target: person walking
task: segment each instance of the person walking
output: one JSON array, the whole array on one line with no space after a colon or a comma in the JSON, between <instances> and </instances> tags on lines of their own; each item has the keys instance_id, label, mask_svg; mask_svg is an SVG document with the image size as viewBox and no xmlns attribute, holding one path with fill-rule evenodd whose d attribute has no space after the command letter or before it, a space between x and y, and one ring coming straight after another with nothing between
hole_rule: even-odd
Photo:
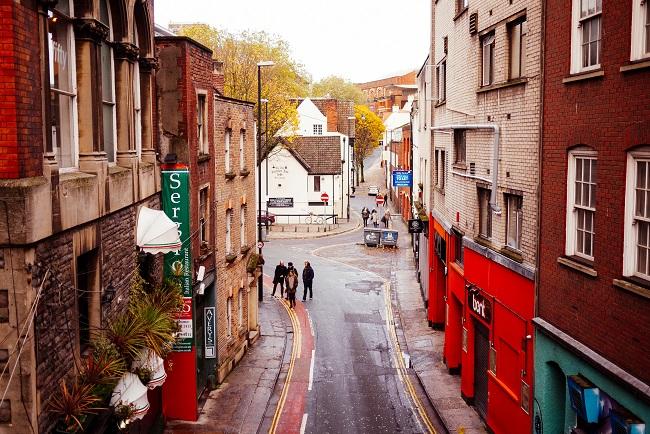
<instances>
[{"instance_id":1,"label":"person walking","mask_svg":"<svg viewBox=\"0 0 650 434\"><path fill-rule=\"evenodd\" d=\"M283 298L284 296L284 282L288 269L281 260L276 267L274 272L273 287L272 296L275 296L276 288L279 283L280 289L280 297Z\"/></svg>"},{"instance_id":2,"label":"person walking","mask_svg":"<svg viewBox=\"0 0 650 434\"><path fill-rule=\"evenodd\" d=\"M295 308L296 303L295 299L296 295L296 291L298 286L298 276L295 268L291 268L288 272L285 278L286 290L288 300L291 308Z\"/></svg>"},{"instance_id":3,"label":"person walking","mask_svg":"<svg viewBox=\"0 0 650 434\"><path fill-rule=\"evenodd\" d=\"M370 216L370 213L367 207L364 206L361 212L361 214L363 221L364 227L366 227L368 223L368 220Z\"/></svg>"},{"instance_id":4,"label":"person walking","mask_svg":"<svg viewBox=\"0 0 650 434\"><path fill-rule=\"evenodd\" d=\"M391 221L391 215L389 210L387 209L385 212L383 217L382 218L382 222L383 220L386 229L388 229L390 227Z\"/></svg>"},{"instance_id":5,"label":"person walking","mask_svg":"<svg viewBox=\"0 0 650 434\"><path fill-rule=\"evenodd\" d=\"M295 273L297 277L298 273L294 266L292 262L288 262L287 267L287 269L285 273L285 284L286 282L286 276L287 276L289 272L293 270ZM288 299L288 292L285 291L285 299Z\"/></svg>"},{"instance_id":6,"label":"person walking","mask_svg":"<svg viewBox=\"0 0 650 434\"><path fill-rule=\"evenodd\" d=\"M373 226L373 227L377 228L379 225L378 218L378 214L376 210L376 209L372 208L374 209L371 212L370 219Z\"/></svg>"},{"instance_id":7,"label":"person walking","mask_svg":"<svg viewBox=\"0 0 650 434\"><path fill-rule=\"evenodd\" d=\"M309 296L310 300L313 298L312 287L314 276L314 271L311 266L309 261L305 261L304 264L305 266L302 273L303 285L304 289L302 301L306 301L307 292L309 289Z\"/></svg>"}]
</instances>

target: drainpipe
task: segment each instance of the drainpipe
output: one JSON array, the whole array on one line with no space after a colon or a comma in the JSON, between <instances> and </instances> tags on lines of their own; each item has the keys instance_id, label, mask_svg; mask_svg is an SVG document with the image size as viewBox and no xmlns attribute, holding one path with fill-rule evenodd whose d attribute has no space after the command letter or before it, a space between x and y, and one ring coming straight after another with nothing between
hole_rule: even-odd
<instances>
[{"instance_id":1,"label":"drainpipe","mask_svg":"<svg viewBox=\"0 0 650 434\"><path fill-rule=\"evenodd\" d=\"M458 129L467 130L475 130L488 129L493 131L494 135L493 147L492 176L492 185L490 201L490 207L496 215L500 215L502 211L500 207L497 204L498 167L500 136L500 127L496 124L469 124L465 125L459 124L450 124L452 125L434 126L430 129L438 131L443 130L454 130Z\"/></svg>"}]
</instances>

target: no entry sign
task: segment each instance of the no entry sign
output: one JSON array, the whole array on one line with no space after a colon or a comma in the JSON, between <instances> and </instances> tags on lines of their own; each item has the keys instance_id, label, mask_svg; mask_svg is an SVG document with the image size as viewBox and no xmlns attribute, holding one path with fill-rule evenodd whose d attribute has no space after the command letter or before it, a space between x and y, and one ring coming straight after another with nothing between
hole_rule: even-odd
<instances>
[{"instance_id":1,"label":"no entry sign","mask_svg":"<svg viewBox=\"0 0 650 434\"><path fill-rule=\"evenodd\" d=\"M329 195L325 192L323 192L320 197L321 201L326 203L327 202L329 201Z\"/></svg>"},{"instance_id":2,"label":"no entry sign","mask_svg":"<svg viewBox=\"0 0 650 434\"><path fill-rule=\"evenodd\" d=\"M376 198L376 204L379 205L383 205L384 201L384 197L381 195L377 195Z\"/></svg>"}]
</instances>

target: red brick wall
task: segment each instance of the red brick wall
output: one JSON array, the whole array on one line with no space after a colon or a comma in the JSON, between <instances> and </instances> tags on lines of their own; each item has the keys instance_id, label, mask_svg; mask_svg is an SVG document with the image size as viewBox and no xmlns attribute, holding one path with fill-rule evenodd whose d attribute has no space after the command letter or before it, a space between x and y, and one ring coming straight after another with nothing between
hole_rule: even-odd
<instances>
[{"instance_id":1,"label":"red brick wall","mask_svg":"<svg viewBox=\"0 0 650 434\"><path fill-rule=\"evenodd\" d=\"M542 162L541 190L542 194L538 310L540 316L646 382L650 381L645 348L650 347L650 334L644 333L650 321L650 300L613 286L613 279L621 279L622 273L626 152L633 146L650 143L650 71L646 69L622 73L620 67L629 63L630 41L631 1L603 5L603 24L602 62L604 77L563 84L562 79L569 76L570 60L571 2L563 0L548 0L546 8L546 24ZM599 274L593 278L558 264L557 259L565 253L567 149L578 144L589 145L598 152L594 255L593 267Z\"/></svg>"},{"instance_id":2,"label":"red brick wall","mask_svg":"<svg viewBox=\"0 0 650 434\"><path fill-rule=\"evenodd\" d=\"M19 3L3 1L0 7L0 178L17 178L38 176L42 174L43 137L41 105L41 76L39 68L39 39L33 35L38 28L38 13Z\"/></svg>"}]
</instances>

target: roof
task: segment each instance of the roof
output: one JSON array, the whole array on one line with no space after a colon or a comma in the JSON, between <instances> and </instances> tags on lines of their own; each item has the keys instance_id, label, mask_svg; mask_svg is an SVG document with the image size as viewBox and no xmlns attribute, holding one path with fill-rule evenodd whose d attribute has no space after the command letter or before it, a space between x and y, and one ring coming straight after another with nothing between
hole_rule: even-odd
<instances>
[{"instance_id":1,"label":"roof","mask_svg":"<svg viewBox=\"0 0 650 434\"><path fill-rule=\"evenodd\" d=\"M341 164L340 135L332 136L298 136L294 138L293 142L289 143L283 140L284 145L305 168L310 175L314 175L341 174Z\"/></svg>"}]
</instances>

